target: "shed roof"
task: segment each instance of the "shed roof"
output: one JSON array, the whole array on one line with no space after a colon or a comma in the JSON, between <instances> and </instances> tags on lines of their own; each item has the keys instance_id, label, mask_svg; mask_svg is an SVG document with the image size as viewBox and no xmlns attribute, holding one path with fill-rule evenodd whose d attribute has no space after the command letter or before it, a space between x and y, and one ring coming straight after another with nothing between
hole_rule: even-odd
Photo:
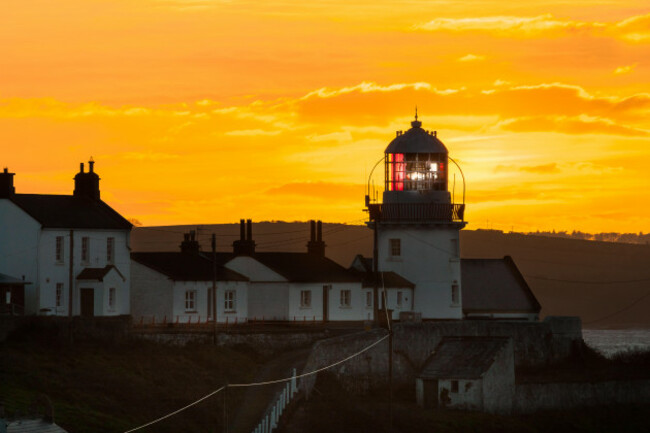
<instances>
[{"instance_id":1,"label":"shed roof","mask_svg":"<svg viewBox=\"0 0 650 433\"><path fill-rule=\"evenodd\" d=\"M0 272L0 285L23 285L30 284L30 283L21 279L15 278L9 275L4 274Z\"/></svg>"},{"instance_id":2,"label":"shed roof","mask_svg":"<svg viewBox=\"0 0 650 433\"><path fill-rule=\"evenodd\" d=\"M506 256L502 259L461 259L462 302L464 313L479 312L522 312L539 313L541 306L510 256Z\"/></svg>"},{"instance_id":3,"label":"shed roof","mask_svg":"<svg viewBox=\"0 0 650 433\"><path fill-rule=\"evenodd\" d=\"M445 337L439 344L420 374L420 378L471 379L478 379L490 368L499 352L505 348L508 343L509 337Z\"/></svg>"},{"instance_id":4,"label":"shed roof","mask_svg":"<svg viewBox=\"0 0 650 433\"><path fill-rule=\"evenodd\" d=\"M349 270L354 273L357 273L362 280L362 287L374 287L374 278L372 258L367 258L359 254L355 258ZM388 288L415 288L415 284L395 272L389 271L391 272L381 272L379 281L378 283L380 287L384 286Z\"/></svg>"},{"instance_id":5,"label":"shed roof","mask_svg":"<svg viewBox=\"0 0 650 433\"><path fill-rule=\"evenodd\" d=\"M11 195L10 200L36 220L45 228L71 228L128 230L132 229L132 224L103 201L67 195L23 194Z\"/></svg>"},{"instance_id":6,"label":"shed roof","mask_svg":"<svg viewBox=\"0 0 650 433\"><path fill-rule=\"evenodd\" d=\"M252 257L268 267L286 278L291 282L361 282L360 278L356 273L352 272L330 259L316 254L295 252L256 252Z\"/></svg>"},{"instance_id":7,"label":"shed roof","mask_svg":"<svg viewBox=\"0 0 650 433\"><path fill-rule=\"evenodd\" d=\"M135 261L156 271L176 281L212 281L213 277L213 264L211 260L200 254L181 252L138 252L131 254L131 258ZM220 262L225 257L221 254L217 261L217 281L248 281L248 278L234 271L224 267Z\"/></svg>"},{"instance_id":8,"label":"shed roof","mask_svg":"<svg viewBox=\"0 0 650 433\"><path fill-rule=\"evenodd\" d=\"M55 423L50 423L39 418L40 419L22 419L8 422L6 432L8 433L65 433L67 432Z\"/></svg>"}]
</instances>

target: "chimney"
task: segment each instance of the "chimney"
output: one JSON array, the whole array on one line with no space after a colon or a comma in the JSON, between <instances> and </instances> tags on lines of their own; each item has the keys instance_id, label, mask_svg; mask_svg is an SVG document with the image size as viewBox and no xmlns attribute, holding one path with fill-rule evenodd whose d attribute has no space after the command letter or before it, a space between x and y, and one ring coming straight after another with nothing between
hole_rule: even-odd
<instances>
[{"instance_id":1,"label":"chimney","mask_svg":"<svg viewBox=\"0 0 650 433\"><path fill-rule=\"evenodd\" d=\"M184 239L180 246L181 252L186 253L194 253L198 254L200 249L198 240L196 238L196 232L193 230L188 233L184 233Z\"/></svg>"},{"instance_id":2,"label":"chimney","mask_svg":"<svg viewBox=\"0 0 650 433\"><path fill-rule=\"evenodd\" d=\"M13 182L13 178L16 173L10 173L6 167L0 175L0 198L11 198L15 193L15 188Z\"/></svg>"},{"instance_id":3,"label":"chimney","mask_svg":"<svg viewBox=\"0 0 650 433\"><path fill-rule=\"evenodd\" d=\"M240 219L240 239L233 242L233 251L235 255L253 255L255 252L255 243L252 237L252 220L248 219L249 220Z\"/></svg>"},{"instance_id":4,"label":"chimney","mask_svg":"<svg viewBox=\"0 0 650 433\"><path fill-rule=\"evenodd\" d=\"M325 256L325 244L322 239L322 221L315 222L311 219L310 224L311 231L310 236L310 240L307 245L308 253L316 256L323 257Z\"/></svg>"},{"instance_id":5,"label":"chimney","mask_svg":"<svg viewBox=\"0 0 650 433\"><path fill-rule=\"evenodd\" d=\"M73 194L74 197L91 199L94 200L100 200L99 180L100 180L99 176L94 171L94 162L92 157L89 162L89 172L84 172L84 163L80 163L80 170L74 178L75 182L75 188Z\"/></svg>"}]
</instances>

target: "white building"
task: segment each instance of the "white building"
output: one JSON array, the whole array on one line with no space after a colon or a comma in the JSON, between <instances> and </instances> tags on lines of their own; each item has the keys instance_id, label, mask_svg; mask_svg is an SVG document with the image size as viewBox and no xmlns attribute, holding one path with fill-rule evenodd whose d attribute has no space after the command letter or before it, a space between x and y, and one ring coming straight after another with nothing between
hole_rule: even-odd
<instances>
[{"instance_id":1,"label":"white building","mask_svg":"<svg viewBox=\"0 0 650 433\"><path fill-rule=\"evenodd\" d=\"M411 123L412 128L405 132L398 131L396 137L385 150L385 189L383 193L383 203L371 203L366 197L370 219L368 226L376 231L376 250L378 272L395 272L415 285L413 310L421 314L422 319L459 319L463 318L460 260L459 231L466 225L463 220L464 204L453 204L448 187L449 158L447 149L434 132L423 130L417 118Z\"/></svg>"},{"instance_id":2,"label":"white building","mask_svg":"<svg viewBox=\"0 0 650 433\"><path fill-rule=\"evenodd\" d=\"M132 253L131 279L132 315L135 322L142 321L146 323L199 323L213 320L213 308L216 303L217 323L245 323L248 317L248 278L219 264L215 266L209 255L201 255L198 244L192 231L182 244L180 252L144 252ZM213 279L216 275L217 294L215 304L212 299Z\"/></svg>"},{"instance_id":3,"label":"white building","mask_svg":"<svg viewBox=\"0 0 650 433\"><path fill-rule=\"evenodd\" d=\"M118 213L100 199L99 177L94 171L94 162L90 161L89 172L84 172L84 163L75 177L75 188L72 195L16 194L13 182L13 174L6 169L0 175L0 272L16 279L29 282L25 286L25 314L104 316L130 314L129 292L130 276L129 240L132 225Z\"/></svg>"}]
</instances>

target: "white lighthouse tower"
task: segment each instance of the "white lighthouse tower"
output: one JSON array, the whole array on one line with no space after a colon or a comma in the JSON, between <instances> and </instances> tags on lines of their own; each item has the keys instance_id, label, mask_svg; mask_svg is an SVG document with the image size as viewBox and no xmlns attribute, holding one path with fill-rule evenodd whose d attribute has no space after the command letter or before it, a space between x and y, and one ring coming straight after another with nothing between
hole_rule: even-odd
<instances>
[{"instance_id":1,"label":"white lighthouse tower","mask_svg":"<svg viewBox=\"0 0 650 433\"><path fill-rule=\"evenodd\" d=\"M366 203L369 214L368 226L375 230L374 269L379 272L395 272L415 284L412 301L402 307L421 314L423 319L462 319L462 301L459 232L464 226L464 204L453 204L448 187L449 159L447 147L437 138L436 132L423 130L416 111L415 121L411 122L411 129L405 132L399 131L386 149L384 162L385 184L382 203L373 203L366 195ZM378 288L381 293L381 278L377 277ZM375 305L379 304L375 296Z\"/></svg>"}]
</instances>

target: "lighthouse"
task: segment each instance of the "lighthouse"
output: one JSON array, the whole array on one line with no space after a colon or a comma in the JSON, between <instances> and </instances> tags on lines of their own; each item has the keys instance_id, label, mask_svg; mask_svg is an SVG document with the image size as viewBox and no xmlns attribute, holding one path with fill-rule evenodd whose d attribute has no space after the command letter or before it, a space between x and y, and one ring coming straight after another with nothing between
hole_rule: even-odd
<instances>
[{"instance_id":1,"label":"lighthouse","mask_svg":"<svg viewBox=\"0 0 650 433\"><path fill-rule=\"evenodd\" d=\"M381 202L373 202L366 195L366 209L369 214L368 226L374 230L374 270L380 275L385 272L395 272L415 284L411 306L413 312L421 314L422 319L459 319L463 318L459 232L466 224L464 220L464 203L453 203L449 188L449 164L450 160L447 149L435 132L423 129L416 112L415 119L407 132L398 131L386 149L384 157L384 190ZM382 307L380 295L375 297L375 305ZM382 292L381 279L377 277L378 291Z\"/></svg>"}]
</instances>

